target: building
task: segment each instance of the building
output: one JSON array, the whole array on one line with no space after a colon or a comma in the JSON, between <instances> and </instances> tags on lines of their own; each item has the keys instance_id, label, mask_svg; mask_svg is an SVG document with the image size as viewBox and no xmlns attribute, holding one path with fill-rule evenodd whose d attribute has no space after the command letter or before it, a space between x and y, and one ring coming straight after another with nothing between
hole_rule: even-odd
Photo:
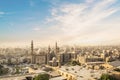
<instances>
[{"instance_id":1,"label":"building","mask_svg":"<svg viewBox=\"0 0 120 80\"><path fill-rule=\"evenodd\" d=\"M32 40L31 43L31 63L34 64L46 64L47 62L47 54L45 52L41 52L40 49L35 52L34 49L34 45Z\"/></svg>"},{"instance_id":2,"label":"building","mask_svg":"<svg viewBox=\"0 0 120 80\"><path fill-rule=\"evenodd\" d=\"M31 63L34 64L45 64L55 67L59 66L60 68L61 66L61 65L66 63L72 60L77 58L77 55L75 51L70 52L64 51L65 52L60 52L60 48L58 46L57 41L55 44L55 48L53 49L51 49L49 45L47 51L43 51L39 49L36 51L34 49L34 45L32 40L31 42Z\"/></svg>"}]
</instances>

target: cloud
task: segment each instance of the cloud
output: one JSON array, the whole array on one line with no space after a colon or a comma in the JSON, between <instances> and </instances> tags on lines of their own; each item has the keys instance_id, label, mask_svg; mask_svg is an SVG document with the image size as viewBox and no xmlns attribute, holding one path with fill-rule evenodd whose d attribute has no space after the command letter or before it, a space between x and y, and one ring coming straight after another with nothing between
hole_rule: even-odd
<instances>
[{"instance_id":1,"label":"cloud","mask_svg":"<svg viewBox=\"0 0 120 80\"><path fill-rule=\"evenodd\" d=\"M38 31L42 30L38 27L33 28L34 31Z\"/></svg>"},{"instance_id":2,"label":"cloud","mask_svg":"<svg viewBox=\"0 0 120 80\"><path fill-rule=\"evenodd\" d=\"M91 3L95 1L96 0L86 0L87 3Z\"/></svg>"},{"instance_id":3,"label":"cloud","mask_svg":"<svg viewBox=\"0 0 120 80\"><path fill-rule=\"evenodd\" d=\"M4 15L6 13L4 12L0 12L0 15Z\"/></svg>"},{"instance_id":4,"label":"cloud","mask_svg":"<svg viewBox=\"0 0 120 80\"><path fill-rule=\"evenodd\" d=\"M86 0L86 2L82 3L72 4L74 3L68 3L61 5L58 7L54 7L51 11L51 17L47 19L49 23L52 23L54 27L55 26L59 28L59 30L63 31L60 33L62 34L57 35L57 33L55 34L60 37L55 37L57 38L66 41L64 40L68 41L73 42L77 40L81 40L86 41L86 37L85 39L84 36L87 36L87 42L99 42L103 40L107 40L108 36L104 36L103 34L107 34L107 30L110 28L104 23L100 23L104 20L108 18L119 10L118 8L113 6L113 4L117 1L115 0L99 0L101 1L93 0ZM99 25L99 24L103 24L104 25ZM100 38L97 37L100 35ZM91 37L93 38L95 39L91 39ZM113 37L109 37L109 39L111 38ZM115 27L114 30L116 30ZM98 35L93 35L96 34ZM97 38L94 38L95 37Z\"/></svg>"},{"instance_id":5,"label":"cloud","mask_svg":"<svg viewBox=\"0 0 120 80\"><path fill-rule=\"evenodd\" d=\"M0 11L0 17L4 17L2 16L7 13Z\"/></svg>"},{"instance_id":6,"label":"cloud","mask_svg":"<svg viewBox=\"0 0 120 80\"><path fill-rule=\"evenodd\" d=\"M2 11L0 11L0 17L3 17L6 13Z\"/></svg>"}]
</instances>

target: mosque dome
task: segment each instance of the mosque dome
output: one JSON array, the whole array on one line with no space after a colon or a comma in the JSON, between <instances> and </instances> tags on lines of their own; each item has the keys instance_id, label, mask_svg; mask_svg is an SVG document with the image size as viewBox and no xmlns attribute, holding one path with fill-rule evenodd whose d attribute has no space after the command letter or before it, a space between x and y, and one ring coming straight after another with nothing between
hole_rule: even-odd
<instances>
[{"instance_id":1,"label":"mosque dome","mask_svg":"<svg viewBox=\"0 0 120 80\"><path fill-rule=\"evenodd\" d=\"M36 54L40 54L41 50L42 49L38 49L36 52Z\"/></svg>"},{"instance_id":2,"label":"mosque dome","mask_svg":"<svg viewBox=\"0 0 120 80\"><path fill-rule=\"evenodd\" d=\"M54 62L58 61L57 60L56 57L53 57L52 60Z\"/></svg>"}]
</instances>

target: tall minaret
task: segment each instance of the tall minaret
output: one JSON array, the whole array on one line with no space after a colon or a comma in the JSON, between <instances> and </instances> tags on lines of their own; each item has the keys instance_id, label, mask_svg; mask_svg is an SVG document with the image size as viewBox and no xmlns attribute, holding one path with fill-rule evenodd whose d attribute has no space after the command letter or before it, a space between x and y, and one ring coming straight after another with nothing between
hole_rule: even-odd
<instances>
[{"instance_id":1,"label":"tall minaret","mask_svg":"<svg viewBox=\"0 0 120 80\"><path fill-rule=\"evenodd\" d=\"M33 55L33 47L34 49L33 43L33 39L31 42L31 55Z\"/></svg>"},{"instance_id":2,"label":"tall minaret","mask_svg":"<svg viewBox=\"0 0 120 80\"><path fill-rule=\"evenodd\" d=\"M34 50L33 39L31 42L31 63L34 64Z\"/></svg>"},{"instance_id":3,"label":"tall minaret","mask_svg":"<svg viewBox=\"0 0 120 80\"><path fill-rule=\"evenodd\" d=\"M50 45L48 47L48 54L49 54L51 50Z\"/></svg>"},{"instance_id":4,"label":"tall minaret","mask_svg":"<svg viewBox=\"0 0 120 80\"><path fill-rule=\"evenodd\" d=\"M55 54L58 54L59 50L57 43L56 41L55 46Z\"/></svg>"},{"instance_id":5,"label":"tall minaret","mask_svg":"<svg viewBox=\"0 0 120 80\"><path fill-rule=\"evenodd\" d=\"M49 66L50 54L51 49L49 44L48 48L47 57L47 63Z\"/></svg>"},{"instance_id":6,"label":"tall minaret","mask_svg":"<svg viewBox=\"0 0 120 80\"><path fill-rule=\"evenodd\" d=\"M58 67L61 68L61 56L62 55L58 54Z\"/></svg>"},{"instance_id":7,"label":"tall minaret","mask_svg":"<svg viewBox=\"0 0 120 80\"><path fill-rule=\"evenodd\" d=\"M57 43L56 41L55 46L56 52L58 47L57 44Z\"/></svg>"}]
</instances>

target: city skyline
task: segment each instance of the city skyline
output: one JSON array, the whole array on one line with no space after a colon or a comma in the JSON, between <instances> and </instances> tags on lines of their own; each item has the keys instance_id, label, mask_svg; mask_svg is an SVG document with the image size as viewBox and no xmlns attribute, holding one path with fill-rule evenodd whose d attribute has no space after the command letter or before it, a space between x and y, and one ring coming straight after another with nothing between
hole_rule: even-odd
<instances>
[{"instance_id":1,"label":"city skyline","mask_svg":"<svg viewBox=\"0 0 120 80\"><path fill-rule=\"evenodd\" d=\"M46 0L16 0L8 1L10 0L8 0L0 1L0 46L29 46L31 40L35 40L33 41L38 45L51 45L55 43L57 41L63 44L70 44L91 45L97 45L106 44L104 45L119 44L120 42L120 37L119 39L120 33L120 22L119 24L120 18L119 20L120 14L120 1L118 0L75 0L77 1L69 0L50 0L52 1Z\"/></svg>"}]
</instances>

